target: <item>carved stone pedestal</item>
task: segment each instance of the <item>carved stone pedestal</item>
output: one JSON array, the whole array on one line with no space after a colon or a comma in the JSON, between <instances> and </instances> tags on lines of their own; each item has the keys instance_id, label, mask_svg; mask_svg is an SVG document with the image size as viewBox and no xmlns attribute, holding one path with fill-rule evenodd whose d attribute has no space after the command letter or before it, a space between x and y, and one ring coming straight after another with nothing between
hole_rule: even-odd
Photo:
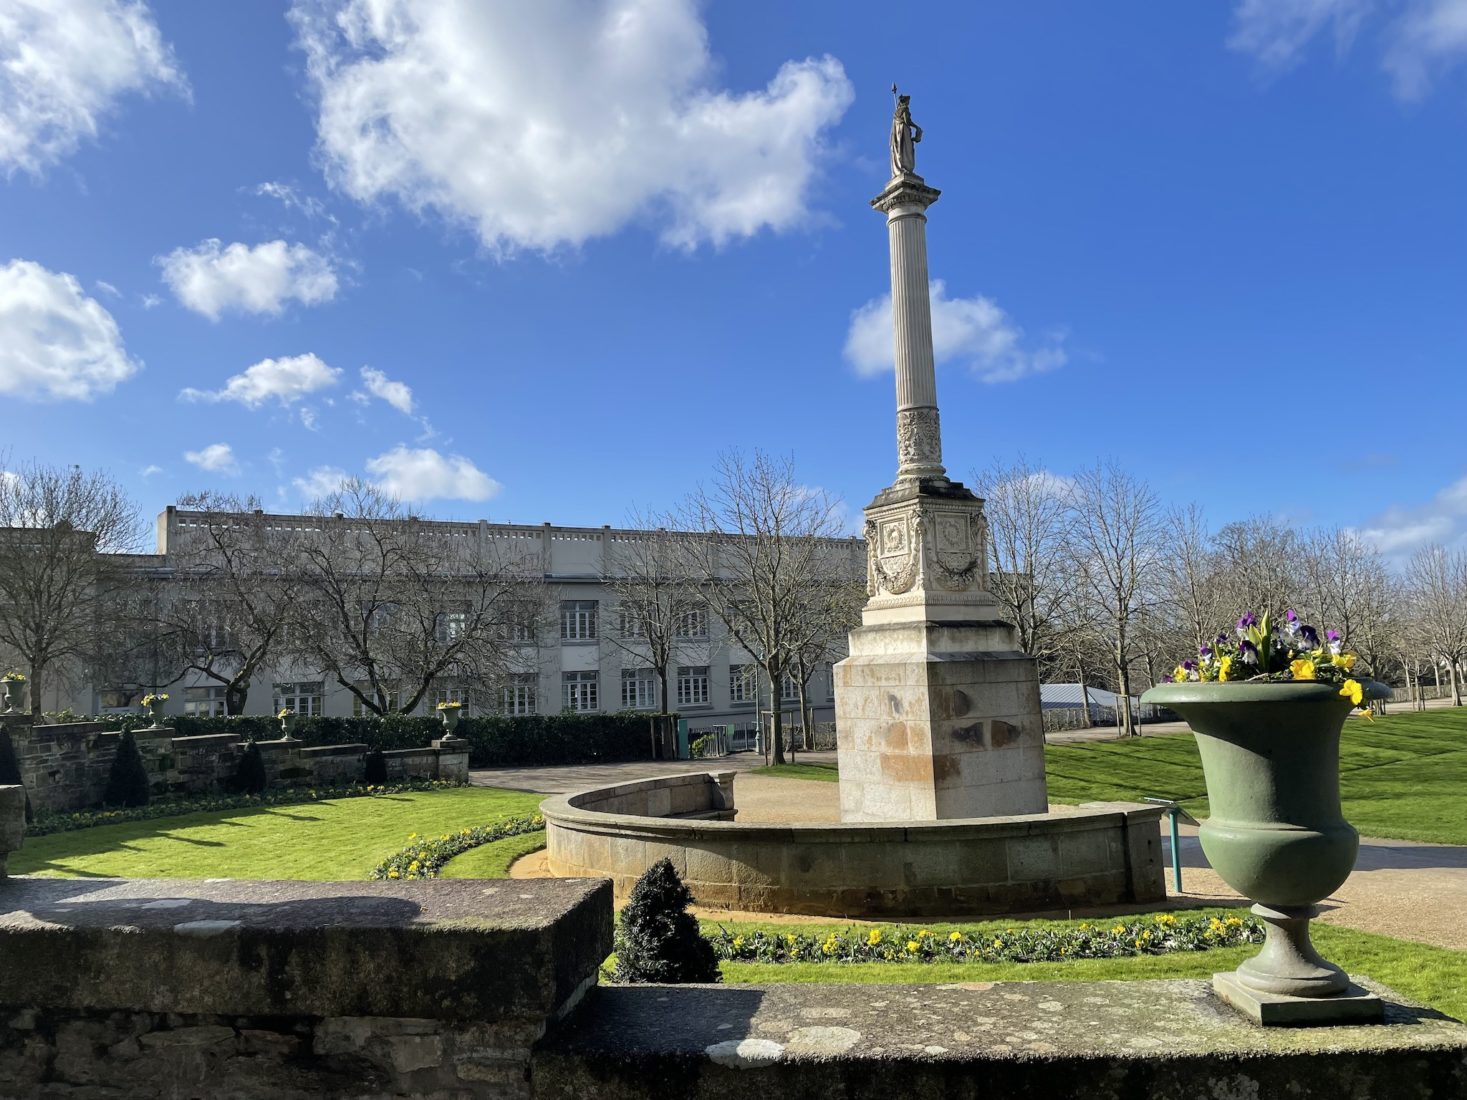
<instances>
[{"instance_id":1,"label":"carved stone pedestal","mask_svg":"<svg viewBox=\"0 0 1467 1100\"><path fill-rule=\"evenodd\" d=\"M1047 807L1039 692L1034 662L1016 649L1012 627L1001 619L997 603L987 591L986 530L981 501L959 483L937 478L903 481L882 493L866 510L869 598L861 626L850 634L850 656L834 666L842 815L844 821L946 819L1046 812Z\"/></svg>"}]
</instances>

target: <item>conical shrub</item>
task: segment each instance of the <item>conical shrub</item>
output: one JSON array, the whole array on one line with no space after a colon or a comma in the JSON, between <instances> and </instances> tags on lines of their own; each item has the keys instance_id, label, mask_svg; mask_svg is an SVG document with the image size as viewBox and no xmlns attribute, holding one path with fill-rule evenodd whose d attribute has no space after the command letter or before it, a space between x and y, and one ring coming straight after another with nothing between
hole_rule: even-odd
<instances>
[{"instance_id":1,"label":"conical shrub","mask_svg":"<svg viewBox=\"0 0 1467 1100\"><path fill-rule=\"evenodd\" d=\"M117 751L112 763L103 799L106 806L135 807L148 805L150 795L150 780L134 735L130 729L121 734Z\"/></svg>"},{"instance_id":2,"label":"conical shrub","mask_svg":"<svg viewBox=\"0 0 1467 1100\"><path fill-rule=\"evenodd\" d=\"M695 917L687 911L692 896L678 876L670 860L664 858L652 866L638 881L620 917L616 942L617 960L615 980L629 983L717 983L721 978L713 947L701 934Z\"/></svg>"},{"instance_id":3,"label":"conical shrub","mask_svg":"<svg viewBox=\"0 0 1467 1100\"><path fill-rule=\"evenodd\" d=\"M248 744L238 766L234 782L235 789L240 793L259 794L265 790L268 778L262 753L258 744L252 740Z\"/></svg>"}]
</instances>

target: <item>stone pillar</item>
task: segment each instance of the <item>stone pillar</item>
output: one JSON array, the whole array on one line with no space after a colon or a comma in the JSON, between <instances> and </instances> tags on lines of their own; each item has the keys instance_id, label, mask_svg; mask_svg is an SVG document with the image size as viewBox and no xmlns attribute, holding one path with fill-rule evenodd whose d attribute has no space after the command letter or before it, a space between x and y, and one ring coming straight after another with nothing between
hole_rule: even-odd
<instances>
[{"instance_id":1,"label":"stone pillar","mask_svg":"<svg viewBox=\"0 0 1467 1100\"><path fill-rule=\"evenodd\" d=\"M897 405L898 469L896 480L865 508L869 598L859 627L850 636L850 656L835 666L842 820L926 820L1041 813L1047 809L1039 690L1035 662L1018 650L1013 629L988 589L987 529L981 499L944 473L935 380L926 251L926 210L941 193L907 171L893 178L871 205L887 215L890 248Z\"/></svg>"},{"instance_id":2,"label":"stone pillar","mask_svg":"<svg viewBox=\"0 0 1467 1100\"><path fill-rule=\"evenodd\" d=\"M941 194L921 181L920 177L907 175L895 178L871 204L888 215L897 407L898 480L943 476L939 416L937 404L930 307L925 211Z\"/></svg>"}]
</instances>

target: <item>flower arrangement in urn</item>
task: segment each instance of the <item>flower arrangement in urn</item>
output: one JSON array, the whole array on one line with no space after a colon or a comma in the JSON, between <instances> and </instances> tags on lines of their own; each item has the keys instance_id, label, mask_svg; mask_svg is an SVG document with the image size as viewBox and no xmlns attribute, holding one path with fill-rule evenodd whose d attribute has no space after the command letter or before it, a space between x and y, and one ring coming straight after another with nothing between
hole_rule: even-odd
<instances>
[{"instance_id":1,"label":"flower arrangement in urn","mask_svg":"<svg viewBox=\"0 0 1467 1100\"><path fill-rule=\"evenodd\" d=\"M282 740L292 740L292 732L296 724L298 716L292 708L283 707L277 712L276 717L280 722L282 730Z\"/></svg>"},{"instance_id":2,"label":"flower arrangement in urn","mask_svg":"<svg viewBox=\"0 0 1467 1100\"><path fill-rule=\"evenodd\" d=\"M1279 622L1249 612L1238 620L1235 636L1223 634L1177 667L1166 683L1147 690L1141 700L1177 711L1193 730L1203 766L1211 814L1198 831L1204 853L1224 882L1255 902L1252 911L1267 924L1264 948L1232 973L1214 975L1215 992L1259 1023L1338 1023L1381 1019L1382 1002L1351 982L1341 969L1318 955L1309 940L1308 925L1319 901L1334 892L1353 871L1359 844L1358 833L1341 815L1339 787L1339 740L1349 713L1389 694L1389 688L1362 675L1338 632L1320 633L1289 610Z\"/></svg>"},{"instance_id":3,"label":"flower arrangement in urn","mask_svg":"<svg viewBox=\"0 0 1467 1100\"><path fill-rule=\"evenodd\" d=\"M452 738L464 704L457 701L444 701L437 704L436 709L445 727L447 737Z\"/></svg>"},{"instance_id":4,"label":"flower arrangement in urn","mask_svg":"<svg viewBox=\"0 0 1467 1100\"><path fill-rule=\"evenodd\" d=\"M0 676L0 686L3 686L5 697L4 713L14 713L22 708L26 677L20 671L12 669Z\"/></svg>"},{"instance_id":5,"label":"flower arrangement in urn","mask_svg":"<svg viewBox=\"0 0 1467 1100\"><path fill-rule=\"evenodd\" d=\"M142 696L141 703L148 711L153 724L153 728L158 728L160 725L163 707L164 703L169 699L169 695L165 693L150 693Z\"/></svg>"}]
</instances>

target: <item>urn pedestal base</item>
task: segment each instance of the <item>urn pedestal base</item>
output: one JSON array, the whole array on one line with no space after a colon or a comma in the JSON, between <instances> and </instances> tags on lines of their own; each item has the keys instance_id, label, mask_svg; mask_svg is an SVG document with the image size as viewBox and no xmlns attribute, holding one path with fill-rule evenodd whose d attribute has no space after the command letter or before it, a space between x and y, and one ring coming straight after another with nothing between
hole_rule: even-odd
<instances>
[{"instance_id":1,"label":"urn pedestal base","mask_svg":"<svg viewBox=\"0 0 1467 1100\"><path fill-rule=\"evenodd\" d=\"M1217 973L1213 978L1213 991L1220 999L1247 1018L1262 1026L1314 1026L1353 1023L1358 1024L1383 1022L1384 1006L1380 998L1354 982L1349 982L1343 992L1326 997L1301 997L1262 992L1241 984L1235 972Z\"/></svg>"}]
</instances>

